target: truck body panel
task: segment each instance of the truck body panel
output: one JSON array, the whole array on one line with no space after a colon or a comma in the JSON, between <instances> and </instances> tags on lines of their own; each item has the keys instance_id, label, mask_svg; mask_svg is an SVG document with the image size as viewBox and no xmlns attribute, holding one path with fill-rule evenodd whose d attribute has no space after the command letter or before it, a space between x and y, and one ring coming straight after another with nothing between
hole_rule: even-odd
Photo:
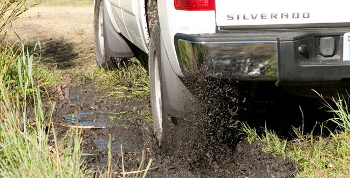
<instances>
[{"instance_id":1,"label":"truck body panel","mask_svg":"<svg viewBox=\"0 0 350 178\"><path fill-rule=\"evenodd\" d=\"M132 43L142 50L146 52L148 51L147 44L149 39L145 36L148 36L147 29L146 16L144 8L145 8L145 0L104 0L111 4L111 9L109 9L110 13L109 12L110 18L113 24L116 25L115 29L120 29L120 33Z\"/></svg>"}]
</instances>

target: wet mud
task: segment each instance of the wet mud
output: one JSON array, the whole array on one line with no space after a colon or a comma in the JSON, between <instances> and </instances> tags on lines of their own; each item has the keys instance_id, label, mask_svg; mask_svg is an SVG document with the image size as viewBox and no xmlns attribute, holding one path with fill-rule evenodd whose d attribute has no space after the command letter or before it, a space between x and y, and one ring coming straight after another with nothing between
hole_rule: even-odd
<instances>
[{"instance_id":1,"label":"wet mud","mask_svg":"<svg viewBox=\"0 0 350 178\"><path fill-rule=\"evenodd\" d=\"M150 159L154 149L155 141L151 127L143 118L150 117L137 111L148 111L150 106L147 98L136 99L118 98L107 96L108 92L96 87L93 82L82 86L63 87L61 95L57 96L57 104L53 116L53 121L58 134L58 138L63 138L69 127L73 127L82 129L82 152L89 155L83 157L85 166L93 172L98 172L98 170L106 170L108 163L108 149L107 145L111 140L111 152L113 156L112 164L119 163L115 167L116 170L121 170L121 153L125 158L125 163L124 167L128 170L134 170L137 164L141 162L142 154L145 154L147 160Z\"/></svg>"},{"instance_id":2,"label":"wet mud","mask_svg":"<svg viewBox=\"0 0 350 178\"><path fill-rule=\"evenodd\" d=\"M93 82L80 86L62 87L61 92L57 97L57 104L53 119L59 138L64 136L70 125L82 129L82 151L90 155L84 156L84 165L93 172L107 169L108 161L108 151L107 146L111 135L111 152L113 156L114 171L122 170L121 157L123 153L124 168L131 171L137 168L144 153L146 160L153 159L152 169L146 177L278 177L293 177L298 171L297 166L290 160L279 156L275 157L262 151L266 145L260 142L249 144L239 132L239 123L243 121L251 121L242 118L248 109L243 108L248 101L245 97L251 91L238 92L236 87L242 87L238 82L217 82L215 85L206 85L208 90L217 91L197 93L201 104L195 107L198 112L189 112L185 118L179 119L175 128L173 147L171 151L160 148L153 134L152 125L146 122L145 115L141 115L137 110L146 110L150 108L149 98L131 99L107 97L107 91L97 88ZM287 128L291 125L283 125ZM221 89L216 90L217 86Z\"/></svg>"},{"instance_id":3,"label":"wet mud","mask_svg":"<svg viewBox=\"0 0 350 178\"><path fill-rule=\"evenodd\" d=\"M111 152L113 157L114 171L122 171L121 154L124 159L124 168L131 171L137 168L144 154L147 160L153 158L152 168L147 177L279 177L294 177L298 172L297 165L288 158L284 159L280 156L274 156L263 151L266 145L261 142L249 144L239 130L240 123L245 122L262 132L265 127L274 131L282 138L291 139L295 137L291 127L304 128L304 133L311 132L317 122L321 122L331 117L322 108L322 104L319 99L313 99L296 96L283 91L275 87L273 83L247 83L228 80L219 80L202 78L185 81L193 95L197 98L198 102L189 109L185 117L177 119L173 126L174 131L170 149L159 148L158 143L153 134L152 125L146 121L150 115L139 114L150 109L150 103L148 98L136 99L118 98L107 96L108 92L96 87L93 81L82 86L64 87L60 89L61 93L57 97L57 106L53 118L59 137L63 137L69 126L81 128L83 137L82 148L83 152L91 155L84 156L85 166L93 172L107 169L108 161L108 143L111 135Z\"/></svg>"}]
</instances>

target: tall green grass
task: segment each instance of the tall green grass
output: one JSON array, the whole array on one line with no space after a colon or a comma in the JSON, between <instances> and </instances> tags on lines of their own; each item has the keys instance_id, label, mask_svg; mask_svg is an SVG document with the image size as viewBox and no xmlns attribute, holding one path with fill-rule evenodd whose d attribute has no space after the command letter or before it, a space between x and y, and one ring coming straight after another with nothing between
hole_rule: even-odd
<instances>
[{"instance_id":1,"label":"tall green grass","mask_svg":"<svg viewBox=\"0 0 350 178\"><path fill-rule=\"evenodd\" d=\"M21 95L23 97L24 93L23 92L23 80L25 76L21 76L29 72L30 72L31 80L35 81L35 85L40 85L41 89L45 88L47 86L51 86L59 81L58 76L59 71L54 70L50 70L47 66L41 65L37 59L41 56L37 53L30 54L28 47L25 51L21 52L21 49L25 48L23 43L19 46L11 45L5 41L0 44L0 69L1 77L3 82L6 86L11 88L10 92L14 92ZM33 48L34 51L40 49L40 43L36 43ZM30 60L30 63L24 60L22 59L26 59ZM32 86L28 86L28 90L32 88Z\"/></svg>"},{"instance_id":2,"label":"tall green grass","mask_svg":"<svg viewBox=\"0 0 350 178\"><path fill-rule=\"evenodd\" d=\"M244 133L247 137L247 139L250 144L254 142L255 141L259 140L263 142L268 143L266 147L263 151L269 152L274 155L281 155L285 158L286 156L287 140L279 138L275 133L274 131L267 129L266 125L263 133L260 137L255 128L251 128L247 123L242 123L241 126L241 130L240 128L241 133Z\"/></svg>"},{"instance_id":3,"label":"tall green grass","mask_svg":"<svg viewBox=\"0 0 350 178\"><path fill-rule=\"evenodd\" d=\"M29 54L23 47L20 55L14 54L9 58L1 58L1 62L9 59L17 59L12 62L3 63L2 68L11 68L11 74L15 74L14 68L17 67L17 73L15 78L8 77L9 73L0 73L0 144L0 177L84 177L80 149L81 138L80 137L80 131L76 130L71 130L69 136L65 138L64 144L59 145L54 130L50 121L51 115L45 111L42 105L39 87L36 84L33 77L33 67L34 55ZM49 145L49 136L50 132L53 136L53 144Z\"/></svg>"},{"instance_id":4,"label":"tall green grass","mask_svg":"<svg viewBox=\"0 0 350 178\"><path fill-rule=\"evenodd\" d=\"M49 71L48 67L41 65L37 62L30 63L31 66L25 66L27 65L26 61L19 61L18 55L22 55L22 58L27 58L32 61L40 55L36 53L29 55L29 50L24 51L21 54L21 50L24 50L24 44L18 46L9 44L6 40L6 27L20 17L20 15L36 4L27 5L26 0L4 0L0 2L0 60L0 69L1 77L4 83L7 87L11 87L11 91L10 89L9 92L13 92L20 93L23 91L23 84L20 83L22 74L30 72L35 81L40 83L41 87L52 84L57 81L56 72ZM40 48L40 43L38 43L33 47L35 52L37 47ZM26 71L30 68L30 69L34 71Z\"/></svg>"},{"instance_id":5,"label":"tall green grass","mask_svg":"<svg viewBox=\"0 0 350 178\"><path fill-rule=\"evenodd\" d=\"M0 177L83 177L84 173L82 165L80 149L81 138L79 130L70 130L68 135L63 143L59 145L56 136L55 131L50 120L50 112L46 112L42 105L40 91L38 83L42 79L46 82L52 80L39 75L34 75L37 71L34 67L34 60L37 55L23 46L17 46L11 45L4 40L6 26L13 22L24 12L29 8L25 0L4 0L0 2L0 34L2 37L0 44ZM34 51L40 46L34 45ZM51 133L54 139L48 137ZM50 144L50 140L54 141Z\"/></svg>"}]
</instances>

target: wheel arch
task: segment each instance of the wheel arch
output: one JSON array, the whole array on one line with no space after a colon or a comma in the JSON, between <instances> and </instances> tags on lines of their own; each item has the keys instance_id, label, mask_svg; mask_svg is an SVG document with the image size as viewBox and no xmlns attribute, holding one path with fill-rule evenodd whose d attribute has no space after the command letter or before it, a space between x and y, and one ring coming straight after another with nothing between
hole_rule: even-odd
<instances>
[{"instance_id":1,"label":"wheel arch","mask_svg":"<svg viewBox=\"0 0 350 178\"><path fill-rule=\"evenodd\" d=\"M110 18L111 18L108 13L106 9L103 13L104 19L103 17L104 21L103 27L104 25L105 44L104 44L106 52L110 57L132 57L135 55L134 54L132 50L132 45L124 36L117 32ZM104 4L104 8L105 7L108 0L101 0ZM100 0L96 0L95 0L96 2Z\"/></svg>"}]
</instances>

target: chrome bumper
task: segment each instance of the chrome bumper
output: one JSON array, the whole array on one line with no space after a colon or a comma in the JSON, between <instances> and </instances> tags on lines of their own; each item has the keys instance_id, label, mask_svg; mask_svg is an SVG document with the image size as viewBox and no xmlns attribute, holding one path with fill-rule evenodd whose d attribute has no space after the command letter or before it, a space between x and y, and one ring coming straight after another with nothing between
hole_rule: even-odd
<instances>
[{"instance_id":1,"label":"chrome bumper","mask_svg":"<svg viewBox=\"0 0 350 178\"><path fill-rule=\"evenodd\" d=\"M237 38L227 38L223 36L220 38L196 38L195 36L191 36L180 34L175 35L175 45L180 65L185 76L190 75L199 74L217 78L229 78L241 80L261 80L276 81L278 77L278 57L277 38L253 39L246 40Z\"/></svg>"}]
</instances>

